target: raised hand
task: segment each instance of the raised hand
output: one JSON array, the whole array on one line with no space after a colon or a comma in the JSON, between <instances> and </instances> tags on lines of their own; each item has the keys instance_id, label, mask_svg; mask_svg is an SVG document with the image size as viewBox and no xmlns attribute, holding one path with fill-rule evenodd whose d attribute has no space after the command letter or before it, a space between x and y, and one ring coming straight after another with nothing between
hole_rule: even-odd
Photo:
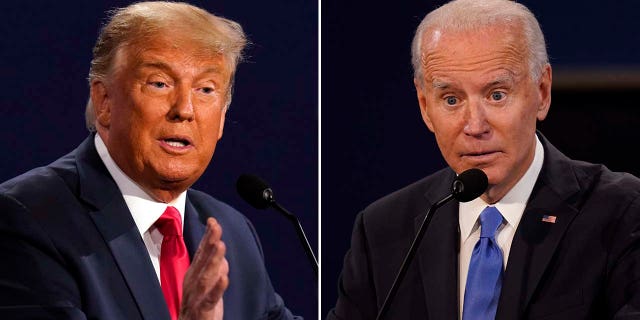
<instances>
[{"instance_id":1,"label":"raised hand","mask_svg":"<svg viewBox=\"0 0 640 320\"><path fill-rule=\"evenodd\" d=\"M224 243L221 239L222 231L221 227L214 218L209 218L207 221L206 231L200 243L193 260L184 278L183 291L183 297L179 319L184 320L199 320L203 319L212 320L222 320L223 316L223 301L222 297L224 292L228 286L229 281L228 276L229 266L225 256L226 248Z\"/></svg>"}]
</instances>

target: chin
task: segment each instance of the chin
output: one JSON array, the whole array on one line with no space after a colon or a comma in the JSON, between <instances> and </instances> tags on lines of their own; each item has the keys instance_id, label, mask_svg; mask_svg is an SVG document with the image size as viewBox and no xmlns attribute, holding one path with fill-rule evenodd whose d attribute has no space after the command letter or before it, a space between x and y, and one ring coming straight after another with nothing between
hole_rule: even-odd
<instances>
[{"instance_id":1,"label":"chin","mask_svg":"<svg viewBox=\"0 0 640 320\"><path fill-rule=\"evenodd\" d=\"M167 189L172 189L176 186L180 186L185 185L189 186L195 182L199 176L197 173L192 170L160 170L156 172L156 178L163 186L167 186Z\"/></svg>"},{"instance_id":2,"label":"chin","mask_svg":"<svg viewBox=\"0 0 640 320\"><path fill-rule=\"evenodd\" d=\"M483 169L487 175L488 179L488 184L491 185L498 185L502 182L504 181L504 175L503 175L499 173L493 172L490 170L485 170Z\"/></svg>"},{"instance_id":3,"label":"chin","mask_svg":"<svg viewBox=\"0 0 640 320\"><path fill-rule=\"evenodd\" d=\"M196 176L196 180L204 170L201 170L199 162L191 161L184 161L188 159L179 159L171 158L155 163L153 168L157 175L163 179L174 181L178 181L190 178L191 177Z\"/></svg>"},{"instance_id":4,"label":"chin","mask_svg":"<svg viewBox=\"0 0 640 320\"><path fill-rule=\"evenodd\" d=\"M187 181L195 181L200 176L193 172L189 171L191 172L167 172L161 175L160 174L161 180L165 181L169 183L184 183Z\"/></svg>"}]
</instances>

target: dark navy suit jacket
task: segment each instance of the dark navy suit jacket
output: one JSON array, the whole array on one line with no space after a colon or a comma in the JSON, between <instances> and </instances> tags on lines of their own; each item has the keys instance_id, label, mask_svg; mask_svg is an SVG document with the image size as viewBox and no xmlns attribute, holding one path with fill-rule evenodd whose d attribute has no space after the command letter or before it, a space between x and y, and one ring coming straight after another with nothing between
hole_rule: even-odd
<instances>
[{"instance_id":1,"label":"dark navy suit jacket","mask_svg":"<svg viewBox=\"0 0 640 320\"><path fill-rule=\"evenodd\" d=\"M50 165L30 171L0 185L0 284L0 319L170 319L159 283L144 243L120 192L98 155L92 134L74 151ZM184 233L186 245L192 258L205 229L203 222L209 216L215 217L222 227L229 265L229 286L224 295L225 319L290 319L294 318L273 289L263 262L262 252L256 233L251 224L244 216L227 205L199 191L187 190Z\"/></svg>"},{"instance_id":2,"label":"dark navy suit jacket","mask_svg":"<svg viewBox=\"0 0 640 320\"><path fill-rule=\"evenodd\" d=\"M513 239L503 281L496 319L506 320L527 319L640 319L640 180L632 175L612 172L603 166L568 159L540 135L545 152L544 163ZM339 297L336 305L326 318L350 320L375 319L414 236L429 207L449 193L455 173L447 168L374 202L356 217L351 247L346 256L339 284ZM458 319L458 273L459 231L458 202L453 200L436 211L413 261L391 305L386 319L421 320ZM544 215L557 217L555 223L542 221Z\"/></svg>"}]
</instances>

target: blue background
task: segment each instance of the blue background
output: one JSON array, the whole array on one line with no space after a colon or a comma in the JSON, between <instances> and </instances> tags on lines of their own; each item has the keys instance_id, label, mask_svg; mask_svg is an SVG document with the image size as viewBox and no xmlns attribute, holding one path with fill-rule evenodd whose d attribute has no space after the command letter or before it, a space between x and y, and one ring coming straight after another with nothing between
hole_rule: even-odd
<instances>
[{"instance_id":1,"label":"blue background","mask_svg":"<svg viewBox=\"0 0 640 320\"><path fill-rule=\"evenodd\" d=\"M344 255L349 247L351 231L356 214L372 202L445 166L433 136L422 122L412 80L410 45L415 29L425 15L446 1L400 1L386 2L321 0L322 16L322 143L321 147L322 179L322 247L321 316L325 316L336 300L338 278ZM636 1L544 1L522 0L538 18L547 41L548 50L554 71L554 85L549 116L539 128L554 145L571 157L605 164L612 169L640 173L636 158L629 153L638 147L640 112L637 96L640 91L640 8ZM598 81L598 77L590 77L597 85L586 86L563 80L561 69L588 70L619 67L635 74L635 80L616 86Z\"/></svg>"},{"instance_id":2,"label":"blue background","mask_svg":"<svg viewBox=\"0 0 640 320\"><path fill-rule=\"evenodd\" d=\"M256 174L271 183L279 203L298 216L316 253L317 252L318 192L317 160L318 86L318 1L298 1L278 0L268 1L234 0L230 1L191 1L196 5L240 23L253 44L247 50L248 61L239 66L236 78L235 92L225 127L225 131L208 170L194 186L239 209L253 222L261 238L266 262L273 284L291 310L309 319L315 319L317 312L317 287L315 277L291 224L275 210L258 211L243 202L235 191L236 178L243 173ZM0 180L5 180L37 166L46 165L75 148L87 135L84 122L84 109L88 96L87 78L92 48L108 9L127 5L131 1L65 1L5 0L0 3L0 146L3 151L0 157Z\"/></svg>"}]
</instances>

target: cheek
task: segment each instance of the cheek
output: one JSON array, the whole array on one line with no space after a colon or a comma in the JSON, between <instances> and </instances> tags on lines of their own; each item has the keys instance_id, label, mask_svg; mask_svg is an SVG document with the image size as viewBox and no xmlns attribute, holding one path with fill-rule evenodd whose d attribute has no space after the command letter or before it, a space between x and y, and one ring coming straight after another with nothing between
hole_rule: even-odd
<instances>
[{"instance_id":1,"label":"cheek","mask_svg":"<svg viewBox=\"0 0 640 320\"><path fill-rule=\"evenodd\" d=\"M456 167L455 163L459 162L458 151L463 143L462 139L464 138L459 134L458 134L453 126L448 126L445 122L444 125L440 124L440 126L436 128L435 135L436 141L442 155L445 159L452 167Z\"/></svg>"},{"instance_id":2,"label":"cheek","mask_svg":"<svg viewBox=\"0 0 640 320\"><path fill-rule=\"evenodd\" d=\"M518 101L523 101L522 112L522 118L531 123L535 124L538 118L540 106L542 102L538 91L536 87L532 85L528 85L521 97Z\"/></svg>"},{"instance_id":3,"label":"cheek","mask_svg":"<svg viewBox=\"0 0 640 320\"><path fill-rule=\"evenodd\" d=\"M125 125L139 121L140 117L138 105L141 103L139 97L123 89L124 90L120 90L118 95L114 97L113 103L113 107L112 117L116 123L115 124Z\"/></svg>"},{"instance_id":4,"label":"cheek","mask_svg":"<svg viewBox=\"0 0 640 320\"><path fill-rule=\"evenodd\" d=\"M434 132L440 144L447 146L452 144L463 135L463 132L465 123L462 112L447 112L440 110L431 110L429 114L433 129Z\"/></svg>"},{"instance_id":5,"label":"cheek","mask_svg":"<svg viewBox=\"0 0 640 320\"><path fill-rule=\"evenodd\" d=\"M519 132L522 134L530 135L531 132L535 130L537 123L537 108L533 105L529 104L529 105L522 106L522 112L519 113L517 119L513 119L512 122L514 125L514 129L513 127L514 132Z\"/></svg>"},{"instance_id":6,"label":"cheek","mask_svg":"<svg viewBox=\"0 0 640 320\"><path fill-rule=\"evenodd\" d=\"M201 137L207 141L205 142L211 142L215 143L218 139L221 129L223 113L219 110L211 110L213 111L202 113L200 114L197 119L198 130Z\"/></svg>"}]
</instances>

